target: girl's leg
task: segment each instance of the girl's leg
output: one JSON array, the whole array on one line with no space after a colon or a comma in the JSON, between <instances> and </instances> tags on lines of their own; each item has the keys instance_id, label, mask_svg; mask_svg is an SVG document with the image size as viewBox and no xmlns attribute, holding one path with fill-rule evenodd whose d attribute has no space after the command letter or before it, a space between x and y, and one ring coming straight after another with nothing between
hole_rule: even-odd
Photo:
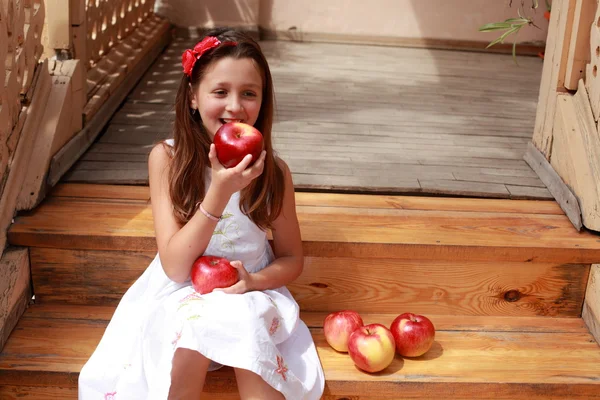
<instances>
[{"instance_id":1,"label":"girl's leg","mask_svg":"<svg viewBox=\"0 0 600 400\"><path fill-rule=\"evenodd\" d=\"M205 357L198 352L193 350L182 348L178 348L175 352L172 363L171 380L171 384L168 397L168 400L196 400L200 399L201 394L210 360Z\"/></svg>"},{"instance_id":2,"label":"girl's leg","mask_svg":"<svg viewBox=\"0 0 600 400\"><path fill-rule=\"evenodd\" d=\"M240 394L241 400L283 400L284 396L279 392L273 388L258 375L253 372L244 369L234 368L235 372L238 388Z\"/></svg>"}]
</instances>

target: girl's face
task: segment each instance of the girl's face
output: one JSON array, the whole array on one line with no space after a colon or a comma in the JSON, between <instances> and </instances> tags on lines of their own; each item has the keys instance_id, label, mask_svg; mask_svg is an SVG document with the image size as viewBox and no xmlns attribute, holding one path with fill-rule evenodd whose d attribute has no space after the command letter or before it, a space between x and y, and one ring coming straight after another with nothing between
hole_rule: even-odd
<instances>
[{"instance_id":1,"label":"girl's face","mask_svg":"<svg viewBox=\"0 0 600 400\"><path fill-rule=\"evenodd\" d=\"M217 61L207 69L196 90L192 92L192 102L191 107L198 109L204 126L212 139L219 127L228 122L242 122L253 126L257 120L261 108L263 87L262 75L258 67L252 59L248 58L237 59L230 57L226 57Z\"/></svg>"}]
</instances>

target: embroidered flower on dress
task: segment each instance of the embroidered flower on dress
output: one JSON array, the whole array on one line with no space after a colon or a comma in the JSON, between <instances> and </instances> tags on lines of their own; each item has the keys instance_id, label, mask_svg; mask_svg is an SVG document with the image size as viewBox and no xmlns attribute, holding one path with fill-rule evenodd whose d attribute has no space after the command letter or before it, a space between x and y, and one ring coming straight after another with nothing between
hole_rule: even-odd
<instances>
[{"instance_id":1,"label":"embroidered flower on dress","mask_svg":"<svg viewBox=\"0 0 600 400\"><path fill-rule=\"evenodd\" d=\"M271 324L269 331L269 333L271 336L275 334L280 325L280 321L279 317L274 317Z\"/></svg>"},{"instance_id":2,"label":"embroidered flower on dress","mask_svg":"<svg viewBox=\"0 0 600 400\"><path fill-rule=\"evenodd\" d=\"M286 373L288 372L287 364L286 366L282 357L278 355L277 358L277 362L278 368L274 371L277 373L281 375L284 381L287 381Z\"/></svg>"},{"instance_id":3,"label":"embroidered flower on dress","mask_svg":"<svg viewBox=\"0 0 600 400\"><path fill-rule=\"evenodd\" d=\"M176 348L177 344L180 339L182 335L182 331L179 331L175 333L175 339L171 342L173 346L173 348Z\"/></svg>"},{"instance_id":4,"label":"embroidered flower on dress","mask_svg":"<svg viewBox=\"0 0 600 400\"><path fill-rule=\"evenodd\" d=\"M183 307L191 305L192 302L204 301L204 300L200 294L196 292L194 292L179 300L180 305L177 310L178 311L182 309Z\"/></svg>"},{"instance_id":5,"label":"embroidered flower on dress","mask_svg":"<svg viewBox=\"0 0 600 400\"><path fill-rule=\"evenodd\" d=\"M109 392L104 395L104 400L116 400L116 393L118 392L114 391L116 392Z\"/></svg>"}]
</instances>

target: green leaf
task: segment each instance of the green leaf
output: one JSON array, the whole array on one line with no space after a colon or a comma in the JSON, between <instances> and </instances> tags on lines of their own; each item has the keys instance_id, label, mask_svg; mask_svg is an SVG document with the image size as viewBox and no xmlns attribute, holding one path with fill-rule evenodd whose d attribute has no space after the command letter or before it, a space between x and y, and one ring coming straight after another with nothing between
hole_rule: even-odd
<instances>
[{"instance_id":1,"label":"green leaf","mask_svg":"<svg viewBox=\"0 0 600 400\"><path fill-rule=\"evenodd\" d=\"M499 37L486 46L486 49L491 47L499 43L503 43L507 36L511 35L510 34L518 32L520 30L520 26L514 26L514 27L510 29L505 32Z\"/></svg>"},{"instance_id":2,"label":"green leaf","mask_svg":"<svg viewBox=\"0 0 600 400\"><path fill-rule=\"evenodd\" d=\"M510 23L500 22L496 22L498 23L489 23L484 25L479 28L479 31L484 32L486 32L498 30L508 29L512 28Z\"/></svg>"}]
</instances>

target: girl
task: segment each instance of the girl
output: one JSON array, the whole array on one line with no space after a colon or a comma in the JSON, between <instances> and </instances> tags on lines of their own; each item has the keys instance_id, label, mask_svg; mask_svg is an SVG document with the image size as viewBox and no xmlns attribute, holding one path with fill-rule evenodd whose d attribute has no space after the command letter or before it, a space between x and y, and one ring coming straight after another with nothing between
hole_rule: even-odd
<instances>
[{"instance_id":1,"label":"girl","mask_svg":"<svg viewBox=\"0 0 600 400\"><path fill-rule=\"evenodd\" d=\"M124 295L97 349L81 371L79 382L79 399L200 399L207 371L226 365L233 367L241 399L319 399L323 392L324 381L323 373L310 332L300 319L298 306L285 286L300 275L303 264L302 244L295 209L294 190L290 171L283 161L275 157L271 141L271 129L274 103L272 81L268 64L257 43L242 33L222 29L210 33L192 49L186 50L182 58L184 73L177 93L174 138L156 146L149 155L149 178L158 254L144 273ZM250 154L236 167L226 169L218 161L212 139L221 124L234 121L254 125L264 136L264 150L253 165ZM201 296L192 289L189 277L193 262L203 254L226 257L238 271L239 283ZM273 248L268 243L266 229L272 230Z\"/></svg>"}]
</instances>

